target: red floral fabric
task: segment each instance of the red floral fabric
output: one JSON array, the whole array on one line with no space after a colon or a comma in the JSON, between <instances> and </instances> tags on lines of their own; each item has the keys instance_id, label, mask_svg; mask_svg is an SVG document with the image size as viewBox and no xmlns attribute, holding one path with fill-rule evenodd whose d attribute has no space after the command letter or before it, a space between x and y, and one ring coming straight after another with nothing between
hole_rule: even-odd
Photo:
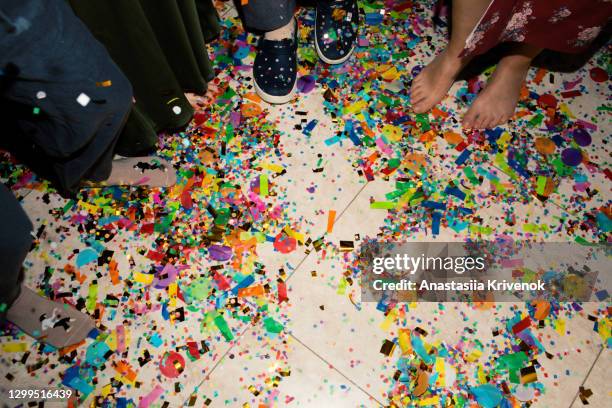
<instances>
[{"instance_id":1,"label":"red floral fabric","mask_svg":"<svg viewBox=\"0 0 612 408\"><path fill-rule=\"evenodd\" d=\"M612 16L612 0L493 0L467 40L463 55L477 55L485 52L499 43L509 41L526 43L543 48L564 52L580 52L594 40Z\"/></svg>"}]
</instances>

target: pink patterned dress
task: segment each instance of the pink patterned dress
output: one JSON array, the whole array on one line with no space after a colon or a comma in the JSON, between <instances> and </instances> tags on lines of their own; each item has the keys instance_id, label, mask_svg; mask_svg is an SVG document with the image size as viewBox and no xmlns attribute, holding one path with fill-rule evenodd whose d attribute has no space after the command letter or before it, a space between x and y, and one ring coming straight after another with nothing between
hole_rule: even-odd
<instances>
[{"instance_id":1,"label":"pink patterned dress","mask_svg":"<svg viewBox=\"0 0 612 408\"><path fill-rule=\"evenodd\" d=\"M579 52L583 50L594 40L612 16L612 0L492 0L486 11L467 40L463 55L476 55L484 53L499 43L508 41L527 43L539 47L562 52Z\"/></svg>"}]
</instances>

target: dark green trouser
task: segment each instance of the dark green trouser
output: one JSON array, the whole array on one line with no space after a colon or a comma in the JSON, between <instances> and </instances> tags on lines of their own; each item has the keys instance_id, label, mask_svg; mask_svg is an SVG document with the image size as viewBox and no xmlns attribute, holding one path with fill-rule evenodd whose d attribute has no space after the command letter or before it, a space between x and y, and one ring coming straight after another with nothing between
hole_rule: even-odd
<instances>
[{"instance_id":1,"label":"dark green trouser","mask_svg":"<svg viewBox=\"0 0 612 408\"><path fill-rule=\"evenodd\" d=\"M215 76L205 47L204 21L215 26L206 28L206 38L214 37L219 28L216 13L210 0L108 0L102 1L80 0L69 0L77 16L82 19L97 39L105 45L114 60L126 75L132 84L136 101L134 110L127 123L116 150L119 154L132 155L154 148L157 140L156 132L181 128L188 124L195 112L184 95L185 91L205 94L208 82Z\"/></svg>"},{"instance_id":2,"label":"dark green trouser","mask_svg":"<svg viewBox=\"0 0 612 408\"><path fill-rule=\"evenodd\" d=\"M112 60L107 51L91 34L83 23L77 18L64 0L48 0L43 3L37 0L0 0L0 110L3 119L0 143L40 175L52 179L60 192L68 195L77 191L83 180L103 181L111 174L113 156L116 144L132 106L132 88L129 81Z\"/></svg>"}]
</instances>

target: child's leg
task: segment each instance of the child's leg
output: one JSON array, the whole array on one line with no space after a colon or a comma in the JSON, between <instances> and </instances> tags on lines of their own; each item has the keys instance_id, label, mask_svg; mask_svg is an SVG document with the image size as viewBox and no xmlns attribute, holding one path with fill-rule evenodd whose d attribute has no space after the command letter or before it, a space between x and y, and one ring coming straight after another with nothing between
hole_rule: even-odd
<instances>
[{"instance_id":1,"label":"child's leg","mask_svg":"<svg viewBox=\"0 0 612 408\"><path fill-rule=\"evenodd\" d=\"M246 26L252 29L264 32L273 31L289 24L292 20L296 6L295 0L249 0L247 4L242 7Z\"/></svg>"},{"instance_id":2,"label":"child's leg","mask_svg":"<svg viewBox=\"0 0 612 408\"><path fill-rule=\"evenodd\" d=\"M32 19L31 29L0 37L0 68L12 63L16 72L9 88L3 94L3 104L14 110L15 115L11 117L17 125L15 134L10 136L19 141L24 154L39 158L38 163L26 162L54 179L63 193L74 193L84 180L102 181L111 175L113 155L117 141L133 102L131 84L110 58L109 54L74 14L65 1L56 0L45 3L44 10L33 0L14 3L8 13L10 19L18 21L26 16ZM123 177L127 185L141 180L142 176L135 174L133 179Z\"/></svg>"},{"instance_id":3,"label":"child's leg","mask_svg":"<svg viewBox=\"0 0 612 408\"><path fill-rule=\"evenodd\" d=\"M5 318L20 328L25 332L39 340L57 347L64 347L82 341L95 326L93 320L87 315L81 313L71 307L41 297L31 290L20 284L23 279L22 270L22 265L32 243L31 233L33 226L20 204L13 195L4 185L0 183L0 276L2 284L0 288L0 322L4 322ZM58 322L58 327L52 327Z\"/></svg>"},{"instance_id":4,"label":"child's leg","mask_svg":"<svg viewBox=\"0 0 612 408\"><path fill-rule=\"evenodd\" d=\"M490 128L506 122L513 116L520 92L532 60L539 54L542 49L528 44L518 44L511 54L501 59L487 85L470 107L463 120L463 127L481 129Z\"/></svg>"},{"instance_id":5,"label":"child's leg","mask_svg":"<svg viewBox=\"0 0 612 408\"><path fill-rule=\"evenodd\" d=\"M452 29L449 43L445 49L428 64L418 76L414 79L411 90L411 102L415 112L420 113L428 111L444 98L459 72L468 63L469 59L459 57L464 48L466 40L484 13L491 0L454 0L452 10Z\"/></svg>"},{"instance_id":6,"label":"child's leg","mask_svg":"<svg viewBox=\"0 0 612 408\"><path fill-rule=\"evenodd\" d=\"M293 15L295 8L295 0L272 1L268 0L249 0L248 4L243 7L245 22L248 27L264 32L259 41L253 67L253 77L256 92L263 100L269 103L279 104L291 101L295 97L297 86L297 24Z\"/></svg>"}]
</instances>

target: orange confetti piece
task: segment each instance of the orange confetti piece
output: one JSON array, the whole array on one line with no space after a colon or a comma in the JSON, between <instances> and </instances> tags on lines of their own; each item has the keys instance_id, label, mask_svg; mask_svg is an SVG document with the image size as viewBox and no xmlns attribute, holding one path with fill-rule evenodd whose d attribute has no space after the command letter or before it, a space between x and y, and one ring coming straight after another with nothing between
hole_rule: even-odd
<instances>
[{"instance_id":1,"label":"orange confetti piece","mask_svg":"<svg viewBox=\"0 0 612 408\"><path fill-rule=\"evenodd\" d=\"M254 103L246 103L241 106L241 112L244 117L253 117L257 116L262 113L262 108L258 105Z\"/></svg>"},{"instance_id":2,"label":"orange confetti piece","mask_svg":"<svg viewBox=\"0 0 612 408\"><path fill-rule=\"evenodd\" d=\"M547 70L543 68L539 68L533 80L533 81L535 84L539 84L542 80L547 72Z\"/></svg>"},{"instance_id":3,"label":"orange confetti piece","mask_svg":"<svg viewBox=\"0 0 612 408\"><path fill-rule=\"evenodd\" d=\"M64 271L69 274L74 275L75 277L81 284L84 283L87 278L85 275L79 273L79 272L73 265L67 264L64 267Z\"/></svg>"},{"instance_id":4,"label":"orange confetti piece","mask_svg":"<svg viewBox=\"0 0 612 408\"><path fill-rule=\"evenodd\" d=\"M543 320L549 315L551 308L551 307L550 303L546 301L540 300L541 301L536 301L534 305L535 306L535 310L534 317L537 321Z\"/></svg>"},{"instance_id":5,"label":"orange confetti piece","mask_svg":"<svg viewBox=\"0 0 612 408\"><path fill-rule=\"evenodd\" d=\"M82 340L81 342L62 348L58 350L60 356L63 356L69 354L85 343L85 340Z\"/></svg>"},{"instance_id":6,"label":"orange confetti piece","mask_svg":"<svg viewBox=\"0 0 612 408\"><path fill-rule=\"evenodd\" d=\"M331 233L333 231L333 227L335 222L336 212L335 210L330 210L328 214L327 229L327 233Z\"/></svg>"},{"instance_id":7,"label":"orange confetti piece","mask_svg":"<svg viewBox=\"0 0 612 408\"><path fill-rule=\"evenodd\" d=\"M446 118L449 116L448 112L443 111L435 107L432 109L432 113L434 117L437 117Z\"/></svg>"},{"instance_id":8,"label":"orange confetti piece","mask_svg":"<svg viewBox=\"0 0 612 408\"><path fill-rule=\"evenodd\" d=\"M453 145L457 145L463 142L464 141L463 137L459 134L455 132L446 132L444 135L445 140L450 144Z\"/></svg>"},{"instance_id":9,"label":"orange confetti piece","mask_svg":"<svg viewBox=\"0 0 612 408\"><path fill-rule=\"evenodd\" d=\"M127 362L123 361L120 361L114 364L114 366L115 370L122 376L133 382L136 378L137 374Z\"/></svg>"},{"instance_id":10,"label":"orange confetti piece","mask_svg":"<svg viewBox=\"0 0 612 408\"><path fill-rule=\"evenodd\" d=\"M265 292L264 287L261 285L254 285L256 286L252 286L245 288L243 288L239 289L238 293L238 297L264 296Z\"/></svg>"},{"instance_id":11,"label":"orange confetti piece","mask_svg":"<svg viewBox=\"0 0 612 408\"><path fill-rule=\"evenodd\" d=\"M244 95L244 98L252 101L256 103L259 103L263 100L255 93L251 92Z\"/></svg>"},{"instance_id":12,"label":"orange confetti piece","mask_svg":"<svg viewBox=\"0 0 612 408\"><path fill-rule=\"evenodd\" d=\"M436 136L436 135L435 131L431 130L429 130L429 131L421 135L419 139L423 142L430 142L434 140Z\"/></svg>"},{"instance_id":13,"label":"orange confetti piece","mask_svg":"<svg viewBox=\"0 0 612 408\"><path fill-rule=\"evenodd\" d=\"M542 137L535 139L535 144L536 150L540 153L544 155L548 155L553 154L556 150L556 144L550 139Z\"/></svg>"},{"instance_id":14,"label":"orange confetti piece","mask_svg":"<svg viewBox=\"0 0 612 408\"><path fill-rule=\"evenodd\" d=\"M112 259L109 263L109 272L112 284L116 286L119 282L118 265L116 261Z\"/></svg>"}]
</instances>

